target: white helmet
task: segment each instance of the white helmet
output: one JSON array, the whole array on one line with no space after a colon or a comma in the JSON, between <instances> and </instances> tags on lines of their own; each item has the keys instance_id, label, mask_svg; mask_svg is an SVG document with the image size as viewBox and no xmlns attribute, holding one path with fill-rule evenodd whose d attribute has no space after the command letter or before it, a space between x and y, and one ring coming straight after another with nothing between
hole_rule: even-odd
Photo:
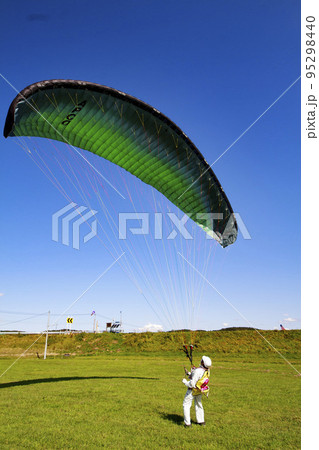
<instances>
[{"instance_id":1,"label":"white helmet","mask_svg":"<svg viewBox=\"0 0 319 450\"><path fill-rule=\"evenodd\" d=\"M201 365L208 369L210 368L212 364L211 359L207 356L203 356L201 361Z\"/></svg>"}]
</instances>

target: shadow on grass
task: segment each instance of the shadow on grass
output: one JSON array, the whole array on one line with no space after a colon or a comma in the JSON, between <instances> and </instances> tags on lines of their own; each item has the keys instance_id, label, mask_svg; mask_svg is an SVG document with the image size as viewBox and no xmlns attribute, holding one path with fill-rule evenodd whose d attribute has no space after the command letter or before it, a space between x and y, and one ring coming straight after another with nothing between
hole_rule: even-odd
<instances>
[{"instance_id":1,"label":"shadow on grass","mask_svg":"<svg viewBox=\"0 0 319 450\"><path fill-rule=\"evenodd\" d=\"M173 422L179 425L183 424L184 421L183 416L177 414L173 414L161 413L162 418L169 421Z\"/></svg>"},{"instance_id":2,"label":"shadow on grass","mask_svg":"<svg viewBox=\"0 0 319 450\"><path fill-rule=\"evenodd\" d=\"M47 383L57 382L64 381L77 381L93 379L106 379L104 380L113 379L121 379L144 380L157 380L160 378L145 377L123 376L89 376L87 377L70 377L48 378L33 379L27 380L23 380L12 382L4 383L0 383L0 389L18 386L25 386L34 384Z\"/></svg>"}]
</instances>

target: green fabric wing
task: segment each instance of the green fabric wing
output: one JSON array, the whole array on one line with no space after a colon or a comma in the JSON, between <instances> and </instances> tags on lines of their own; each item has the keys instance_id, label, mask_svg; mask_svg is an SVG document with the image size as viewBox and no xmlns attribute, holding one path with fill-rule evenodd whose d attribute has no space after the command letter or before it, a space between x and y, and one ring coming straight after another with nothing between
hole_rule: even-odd
<instances>
[{"instance_id":1,"label":"green fabric wing","mask_svg":"<svg viewBox=\"0 0 319 450\"><path fill-rule=\"evenodd\" d=\"M191 218L224 247L235 242L237 235L237 226L231 206L218 180L200 152L184 133L169 119L154 108L135 98L114 89L92 83L72 80L49 80L33 84L21 91L11 104L4 129L4 136L36 136L58 140L89 151L118 165L159 191Z\"/></svg>"}]
</instances>

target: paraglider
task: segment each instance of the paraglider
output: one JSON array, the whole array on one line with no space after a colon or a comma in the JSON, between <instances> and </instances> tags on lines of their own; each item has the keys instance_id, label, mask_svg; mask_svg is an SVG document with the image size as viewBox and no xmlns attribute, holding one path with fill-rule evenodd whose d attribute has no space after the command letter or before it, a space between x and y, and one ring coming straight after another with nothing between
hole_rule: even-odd
<instances>
[{"instance_id":1,"label":"paraglider","mask_svg":"<svg viewBox=\"0 0 319 450\"><path fill-rule=\"evenodd\" d=\"M30 85L21 91L12 102L7 115L4 131L4 137L14 136L39 137L64 142L73 148L77 147L90 152L115 164L157 190L188 216L223 247L227 247L236 241L238 229L231 205L222 187L210 166L194 144L178 126L156 109L138 99L112 88L88 82L71 80L47 80ZM184 401L184 418L185 426L190 426L190 408L194 397L197 422L201 425L205 425L203 407L201 401L202 394L208 395L209 369L211 365L211 359L203 355L200 367L193 367L193 346L184 344L183 349L192 366L191 372L185 371L188 380L182 379L187 389ZM172 254L169 265L164 244L164 254L168 272L168 279L172 286L165 305L165 296L159 295L159 300L164 300L163 312L170 318L174 309L178 312L175 294L175 284L179 284L179 296L183 298L182 277L185 287L185 296L190 313L188 317L193 318L195 307L195 295L200 303L201 289L190 288L192 282L195 287L194 278L185 276L185 266L181 275L176 271L176 280L171 278ZM161 271L157 270L153 256L150 256L160 283L150 283L142 268L148 286L154 284L165 290L165 285ZM207 270L209 258L204 263L203 270ZM147 299L139 285L135 284L146 300ZM193 245L193 254L197 253L198 248ZM170 300L173 295L175 304ZM94 168L90 162L90 169Z\"/></svg>"},{"instance_id":2,"label":"paraglider","mask_svg":"<svg viewBox=\"0 0 319 450\"><path fill-rule=\"evenodd\" d=\"M197 368L193 367L190 372L185 373L189 380L189 381L185 378L183 378L182 382L187 388L183 403L184 419L184 427L191 427L190 410L191 406L194 398L195 405L196 419L199 425L205 426L204 413L202 402L202 394L208 396L209 390L208 386L210 373L210 368L212 364L211 359L207 356L203 356L201 360L200 366Z\"/></svg>"},{"instance_id":3,"label":"paraglider","mask_svg":"<svg viewBox=\"0 0 319 450\"><path fill-rule=\"evenodd\" d=\"M116 164L156 189L193 220L224 247L234 243L237 237L237 224L229 201L213 171L197 148L178 126L152 106L122 92L105 86L88 82L71 80L48 80L35 83L22 90L13 101L9 109L4 130L4 136L34 136L58 140L91 152Z\"/></svg>"}]
</instances>

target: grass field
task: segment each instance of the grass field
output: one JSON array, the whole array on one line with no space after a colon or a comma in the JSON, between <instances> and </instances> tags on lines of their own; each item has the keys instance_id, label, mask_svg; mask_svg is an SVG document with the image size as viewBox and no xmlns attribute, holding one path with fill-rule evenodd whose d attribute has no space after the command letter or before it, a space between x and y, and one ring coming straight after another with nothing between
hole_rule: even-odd
<instances>
[{"instance_id":1,"label":"grass field","mask_svg":"<svg viewBox=\"0 0 319 450\"><path fill-rule=\"evenodd\" d=\"M300 449L300 377L282 358L272 353L268 355L258 353L225 355L214 355L211 379L211 393L209 399L203 399L207 427L200 427L195 424L189 429L183 428L182 405L185 389L181 382L185 360L182 353L159 351L155 353L118 354L66 357L60 356L50 357L46 360L25 358L18 361L0 380L0 449L33 448L49 449L72 448L76 449L105 447L127 449L185 448L236 449ZM15 359L7 358L0 359L0 372L6 370ZM299 356L295 354L290 362L299 370ZM196 419L192 407L192 420Z\"/></svg>"}]
</instances>

